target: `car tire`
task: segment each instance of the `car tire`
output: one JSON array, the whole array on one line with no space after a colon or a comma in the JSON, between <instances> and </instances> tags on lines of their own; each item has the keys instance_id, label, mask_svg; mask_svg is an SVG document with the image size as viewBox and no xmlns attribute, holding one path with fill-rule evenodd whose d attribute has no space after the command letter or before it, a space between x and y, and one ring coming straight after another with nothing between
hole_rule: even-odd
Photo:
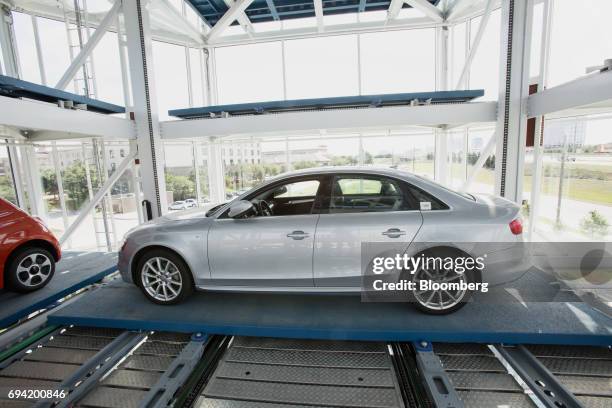
<instances>
[{"instance_id":1,"label":"car tire","mask_svg":"<svg viewBox=\"0 0 612 408\"><path fill-rule=\"evenodd\" d=\"M158 304L167 305L178 304L190 296L194 290L194 285L191 271L183 259L178 255L170 250L162 249L153 249L146 252L139 260L136 267L136 282L146 297L151 301Z\"/></svg>"},{"instance_id":2,"label":"car tire","mask_svg":"<svg viewBox=\"0 0 612 408\"><path fill-rule=\"evenodd\" d=\"M41 289L49 283L53 276L55 271L55 258L49 251L43 248L35 247L29 247L18 250L13 254L6 270L5 278L7 289L14 291L24 293L30 292Z\"/></svg>"},{"instance_id":3,"label":"car tire","mask_svg":"<svg viewBox=\"0 0 612 408\"><path fill-rule=\"evenodd\" d=\"M444 293L441 299L439 293L434 294L434 298L440 303L436 304L432 301L427 301L434 291L429 291L421 295L418 289L418 281L421 280L417 273L413 275L409 275L411 280L417 282L417 289L414 291L410 291L409 298L410 302L419 310L427 314L436 315L444 315L454 313L466 305L469 301L472 295L472 291L468 290L460 294L452 293L456 295L456 299L451 300L451 295ZM455 250L451 248L434 248L433 253L435 256L456 258L462 256L468 256L464 254L460 254ZM467 271L461 275L451 271L456 277L457 281L464 280L468 283L476 282L473 271ZM429 250L424 252L425 256L432 255L432 251ZM448 278L448 276L443 276L443 278ZM434 282L437 280L430 278Z\"/></svg>"}]
</instances>

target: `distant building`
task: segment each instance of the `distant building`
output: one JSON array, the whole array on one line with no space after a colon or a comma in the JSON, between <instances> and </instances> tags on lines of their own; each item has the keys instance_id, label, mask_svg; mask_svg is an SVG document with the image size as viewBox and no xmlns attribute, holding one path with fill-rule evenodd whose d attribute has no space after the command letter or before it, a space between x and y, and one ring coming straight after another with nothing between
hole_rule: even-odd
<instances>
[{"instance_id":1,"label":"distant building","mask_svg":"<svg viewBox=\"0 0 612 408\"><path fill-rule=\"evenodd\" d=\"M331 162L331 156L328 152L326 145L318 145L320 146L310 148L290 149L289 152L289 158L292 163L303 162L313 162L319 165L329 165ZM262 156L265 163L274 164L285 164L287 159L285 149L281 150L264 151Z\"/></svg>"}]
</instances>

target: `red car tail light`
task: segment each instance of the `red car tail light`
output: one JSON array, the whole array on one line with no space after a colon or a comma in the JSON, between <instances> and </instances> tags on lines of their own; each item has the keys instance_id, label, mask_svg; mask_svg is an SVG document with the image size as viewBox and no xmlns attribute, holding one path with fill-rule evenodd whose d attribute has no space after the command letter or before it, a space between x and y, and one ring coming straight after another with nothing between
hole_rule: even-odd
<instances>
[{"instance_id":1,"label":"red car tail light","mask_svg":"<svg viewBox=\"0 0 612 408\"><path fill-rule=\"evenodd\" d=\"M523 230L523 227L522 222L520 218L517 218L509 223L509 226L511 231L514 235L518 235L522 234Z\"/></svg>"}]
</instances>

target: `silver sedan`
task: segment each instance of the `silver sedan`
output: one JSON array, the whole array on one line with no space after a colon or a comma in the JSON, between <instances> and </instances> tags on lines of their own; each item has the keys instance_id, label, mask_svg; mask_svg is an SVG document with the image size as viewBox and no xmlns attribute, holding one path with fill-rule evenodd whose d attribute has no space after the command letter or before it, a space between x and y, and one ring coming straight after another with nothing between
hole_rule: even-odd
<instances>
[{"instance_id":1,"label":"silver sedan","mask_svg":"<svg viewBox=\"0 0 612 408\"><path fill-rule=\"evenodd\" d=\"M340 168L331 167L297 171L279 176L205 213L200 210L191 210L162 217L137 227L127 234L119 255L119 269L125 281L135 283L151 301L161 304L176 304L188 296L195 290L319 293L362 292L363 274L362 243L386 243L398 251L415 257L433 247L444 245L445 253L451 256L477 256L463 242L504 242L496 257L503 260L502 268L490 268L480 273L465 273L459 276L448 270L422 270L409 276L415 281L427 277L446 282L453 280L472 282L487 281L491 286L519 278L525 270L525 257L522 251L522 229L518 205L500 197L460 194L423 178L403 171L362 167ZM463 306L470 296L470 290L412 291L410 295L416 306L426 312L439 314L452 312Z\"/></svg>"}]
</instances>

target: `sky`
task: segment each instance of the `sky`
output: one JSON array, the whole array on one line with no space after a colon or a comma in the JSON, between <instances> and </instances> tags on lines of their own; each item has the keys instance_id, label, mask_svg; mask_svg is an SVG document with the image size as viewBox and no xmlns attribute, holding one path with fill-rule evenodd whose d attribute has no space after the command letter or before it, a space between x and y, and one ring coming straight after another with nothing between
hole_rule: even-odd
<instances>
[{"instance_id":1,"label":"sky","mask_svg":"<svg viewBox=\"0 0 612 408\"><path fill-rule=\"evenodd\" d=\"M216 52L219 104L271 100L383 93L429 91L435 90L435 33L432 28L373 33L294 40L218 48ZM555 0L550 54L549 87L584 75L586 66L601 64L605 58L612 58L612 45L609 19L612 14L612 0L587 0L581 1ZM189 107L186 68L187 60L184 47L155 42L153 49L154 72L160 118L165 121L168 109ZM498 95L499 65L500 10L495 10L492 15L470 72L470 88L484 88L486 93L482 100L496 100ZM99 99L123 105L120 67L117 51L117 36L107 32L93 54ZM39 22L47 84L51 86L56 84L70 60L64 23L40 18ZM14 12L15 27L23 79L41 83L30 16ZM460 24L451 29L450 46L451 87L454 88L465 59L466 45L466 24ZM204 94L200 73L201 54L192 49L189 53L192 69L193 101L196 106L204 104ZM612 142L611 120L599 120L588 124L587 143ZM329 148L339 154L354 150L354 141L337 141ZM535 36L530 73L534 77L539 71L538 36ZM354 22L357 15L325 16L327 23ZM285 28L317 24L314 19L285 21ZM542 6L538 4L534 17L534 32L541 33ZM384 18L384 13L373 12L360 14L361 21ZM108 1L93 1L89 5L91 11L108 7ZM429 137L412 138L409 143L424 146L430 144ZM469 36L472 42L481 18L475 18ZM255 30L275 29L275 23L265 24ZM227 34L240 32L241 27L232 27ZM171 0L173 4L180 10L181 0ZM401 11L417 16L418 10ZM197 17L190 11L190 20ZM285 56L284 67L282 63L283 52ZM379 144L373 142L372 150Z\"/></svg>"}]
</instances>

